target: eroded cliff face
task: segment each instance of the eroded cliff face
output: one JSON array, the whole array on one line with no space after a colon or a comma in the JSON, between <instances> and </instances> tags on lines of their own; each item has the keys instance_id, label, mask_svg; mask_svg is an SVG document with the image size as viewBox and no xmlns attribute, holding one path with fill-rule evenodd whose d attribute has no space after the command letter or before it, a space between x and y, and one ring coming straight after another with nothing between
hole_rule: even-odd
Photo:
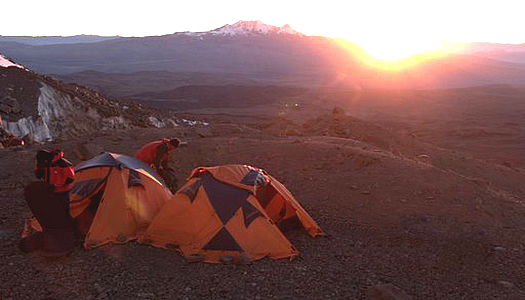
<instances>
[{"instance_id":1,"label":"eroded cliff face","mask_svg":"<svg viewBox=\"0 0 525 300\"><path fill-rule=\"evenodd\" d=\"M124 103L108 99L94 91L76 84L66 84L50 77L39 75L15 64L5 67L0 65L0 121L0 128L20 139L26 137L33 141L41 142L78 137L83 135L130 128L134 126L145 127L175 127L180 123L172 112L153 110L134 103Z\"/></svg>"},{"instance_id":2,"label":"eroded cliff face","mask_svg":"<svg viewBox=\"0 0 525 300\"><path fill-rule=\"evenodd\" d=\"M92 132L100 132L108 130L123 129L129 128L132 124L132 121L120 115L117 109L113 115L102 116L99 111L88 102L84 101L78 97L62 92L41 81L38 98L36 105L36 114L23 116L18 118L8 115L4 116L3 126L6 131L20 138L29 135L35 141L39 142L50 141L56 138L68 138Z\"/></svg>"}]
</instances>

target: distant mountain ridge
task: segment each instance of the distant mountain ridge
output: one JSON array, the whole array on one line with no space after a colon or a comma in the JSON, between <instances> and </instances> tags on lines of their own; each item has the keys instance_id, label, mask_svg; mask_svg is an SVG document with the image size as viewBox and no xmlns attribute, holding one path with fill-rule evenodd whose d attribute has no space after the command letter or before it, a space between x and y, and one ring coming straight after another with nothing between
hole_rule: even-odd
<instances>
[{"instance_id":1,"label":"distant mountain ridge","mask_svg":"<svg viewBox=\"0 0 525 300\"><path fill-rule=\"evenodd\" d=\"M144 72L155 72L158 76L164 72L183 74L208 74L210 78L229 74L230 78L241 78L246 82L276 85L280 84L306 86L335 85L351 88L393 88L416 89L452 88L494 84L525 85L525 50L518 46L513 47L512 60L504 59L510 55L509 49L487 52L475 47L426 60L399 70L379 69L363 60L363 49L352 43L319 36L307 36L294 30L288 24L281 27L264 24L260 21L241 21L208 31L197 33L183 32L160 36L138 37L121 37L92 43L58 44L38 46L11 42L0 42L0 51L38 73L63 75L89 71L114 74L130 74ZM90 73L84 73L80 78L84 78ZM191 84L200 84L190 79ZM170 86L166 90L178 87Z\"/></svg>"},{"instance_id":2,"label":"distant mountain ridge","mask_svg":"<svg viewBox=\"0 0 525 300\"><path fill-rule=\"evenodd\" d=\"M265 35L272 34L286 34L291 35L306 36L299 32L294 30L287 24L281 27L270 25L264 24L263 22L256 20L258 21L239 21L231 25L228 24L211 31L205 33L209 34L218 35L231 35L229 36L238 35L263 34Z\"/></svg>"},{"instance_id":3,"label":"distant mountain ridge","mask_svg":"<svg viewBox=\"0 0 525 300\"><path fill-rule=\"evenodd\" d=\"M0 36L0 42L12 42L25 44L29 45L38 46L58 44L65 44L88 43L94 43L120 38L120 36L109 36L87 35L63 36Z\"/></svg>"},{"instance_id":4,"label":"distant mountain ridge","mask_svg":"<svg viewBox=\"0 0 525 300\"><path fill-rule=\"evenodd\" d=\"M279 26L267 25L260 21L243 21L241 20L231 25L227 24L214 30L202 32L177 32L173 35L186 35L191 36L214 35L236 36L237 35L255 35L260 34L264 35L275 34L285 34L290 35L305 36L303 33L293 30L289 24L286 24L280 27ZM0 35L0 42L12 42L35 46L41 46L57 44L95 43L122 38L126 38L119 36L110 36L88 35L81 34L83 35L67 36L4 36Z\"/></svg>"},{"instance_id":5,"label":"distant mountain ridge","mask_svg":"<svg viewBox=\"0 0 525 300\"><path fill-rule=\"evenodd\" d=\"M472 42L467 43L444 43L452 48L455 53L467 54L485 57L500 60L511 62L520 63L525 63L525 44L510 44L492 43Z\"/></svg>"}]
</instances>

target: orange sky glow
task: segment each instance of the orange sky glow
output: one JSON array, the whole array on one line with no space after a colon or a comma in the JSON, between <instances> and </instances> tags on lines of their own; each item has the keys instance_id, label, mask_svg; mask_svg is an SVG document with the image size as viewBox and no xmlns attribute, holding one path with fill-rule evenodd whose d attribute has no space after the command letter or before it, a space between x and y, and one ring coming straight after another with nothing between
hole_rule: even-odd
<instances>
[{"instance_id":1,"label":"orange sky glow","mask_svg":"<svg viewBox=\"0 0 525 300\"><path fill-rule=\"evenodd\" d=\"M464 42L525 43L525 37L522 33L523 24L521 15L525 7L525 2L513 0L486 1L464 0L419 1L413 0L383 0L351 1L329 0L318 2L267 0L263 2L249 2L238 0L210 1L181 1L151 0L146 4L133 0L117 0L113 1L93 0L88 4L63 0L28 0L12 2L2 10L0 21L0 35L11 36L41 36L58 35L67 36L83 34L133 36L147 36L168 34L185 31L206 31L242 20L259 20L270 25L281 26L288 23L294 29L308 35L321 35L329 37L343 38L360 46L372 57L384 64L431 50L434 55L445 50L441 41ZM22 16L25 22L19 22Z\"/></svg>"}]
</instances>

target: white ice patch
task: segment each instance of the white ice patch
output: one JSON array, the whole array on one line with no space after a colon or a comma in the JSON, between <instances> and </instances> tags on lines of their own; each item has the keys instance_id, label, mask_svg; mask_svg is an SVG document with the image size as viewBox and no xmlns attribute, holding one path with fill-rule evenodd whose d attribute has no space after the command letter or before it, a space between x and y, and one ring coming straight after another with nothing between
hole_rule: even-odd
<instances>
[{"instance_id":1,"label":"white ice patch","mask_svg":"<svg viewBox=\"0 0 525 300\"><path fill-rule=\"evenodd\" d=\"M27 135L32 136L35 141L40 142L53 140L52 139L51 135L46 123L40 117L34 122L32 116L20 119L16 122L9 122L7 121L3 122L4 130L14 135L19 138L21 138Z\"/></svg>"},{"instance_id":2,"label":"white ice patch","mask_svg":"<svg viewBox=\"0 0 525 300\"><path fill-rule=\"evenodd\" d=\"M209 124L209 123L201 121L189 120L185 119L181 119L181 122L187 125L192 126L201 125L208 126Z\"/></svg>"},{"instance_id":3,"label":"white ice patch","mask_svg":"<svg viewBox=\"0 0 525 300\"><path fill-rule=\"evenodd\" d=\"M4 122L4 129L8 132L19 138L29 135L33 137L34 141L38 142L51 141L55 135L50 129L50 125L65 115L65 108L71 108L70 102L63 95L58 93L52 88L47 85L42 83L42 87L40 89L40 94L37 106L38 117L34 121L32 116L20 119L16 122Z\"/></svg>"},{"instance_id":4,"label":"white ice patch","mask_svg":"<svg viewBox=\"0 0 525 300\"><path fill-rule=\"evenodd\" d=\"M14 135L20 138L26 135L31 135L36 142L50 141L59 137L64 138L74 137L85 133L118 129L124 129L129 128L129 121L120 116L113 116L104 118L93 108L88 106L79 99L60 92L45 83L41 82L40 94L37 106L38 117L34 120L32 116L21 119L16 122L11 122L5 121L3 125L4 129Z\"/></svg>"},{"instance_id":5,"label":"white ice patch","mask_svg":"<svg viewBox=\"0 0 525 300\"><path fill-rule=\"evenodd\" d=\"M164 127L164 123L157 119L156 117L150 116L148 119L150 123L154 126L158 128L160 128Z\"/></svg>"},{"instance_id":6,"label":"white ice patch","mask_svg":"<svg viewBox=\"0 0 525 300\"><path fill-rule=\"evenodd\" d=\"M101 126L101 130L125 129L129 127L129 125L127 121L121 116L113 116L115 117L110 117L102 119Z\"/></svg>"},{"instance_id":7,"label":"white ice patch","mask_svg":"<svg viewBox=\"0 0 525 300\"><path fill-rule=\"evenodd\" d=\"M167 118L169 119L165 119L163 120L166 125L168 126L175 127L179 126L179 124L177 124L174 120Z\"/></svg>"},{"instance_id":8,"label":"white ice patch","mask_svg":"<svg viewBox=\"0 0 525 300\"><path fill-rule=\"evenodd\" d=\"M12 62L6 58L2 55L0 55L0 67L4 67L6 68L12 66L18 67L24 69L26 69L23 66L16 64Z\"/></svg>"},{"instance_id":9,"label":"white ice patch","mask_svg":"<svg viewBox=\"0 0 525 300\"><path fill-rule=\"evenodd\" d=\"M148 118L148 119L152 125L158 128L169 127L175 127L179 126L174 120L167 118L169 119L166 119L160 120L153 116L152 116Z\"/></svg>"},{"instance_id":10,"label":"white ice patch","mask_svg":"<svg viewBox=\"0 0 525 300\"><path fill-rule=\"evenodd\" d=\"M50 124L53 121L60 118L65 116L67 111L73 110L70 97L58 92L54 89L45 84L39 89L41 93L38 102L38 113L42 118L46 124Z\"/></svg>"}]
</instances>

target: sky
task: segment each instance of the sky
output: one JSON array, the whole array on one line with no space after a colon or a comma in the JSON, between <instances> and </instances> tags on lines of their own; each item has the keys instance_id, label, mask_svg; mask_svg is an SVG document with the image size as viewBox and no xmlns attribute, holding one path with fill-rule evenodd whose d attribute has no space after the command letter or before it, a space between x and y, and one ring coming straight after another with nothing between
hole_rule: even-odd
<instances>
[{"instance_id":1,"label":"sky","mask_svg":"<svg viewBox=\"0 0 525 300\"><path fill-rule=\"evenodd\" d=\"M479 1L475 0L345 0L303 1L269 0L263 1L229 0L216 1L202 0L169 1L153 0L144 1L102 0L79 1L63 0L14 0L0 10L0 36L67 36L83 34L110 36L141 36L162 35L185 31L207 31L242 20L259 20L270 25L281 26L287 23L294 29L307 35L321 35L329 37L342 37L369 50L381 51L386 47L390 47L390 52L396 52L396 47L404 51L415 52L438 46L438 41L467 42L525 43L525 19L522 15L525 7L525 1L517 0Z\"/></svg>"}]
</instances>

